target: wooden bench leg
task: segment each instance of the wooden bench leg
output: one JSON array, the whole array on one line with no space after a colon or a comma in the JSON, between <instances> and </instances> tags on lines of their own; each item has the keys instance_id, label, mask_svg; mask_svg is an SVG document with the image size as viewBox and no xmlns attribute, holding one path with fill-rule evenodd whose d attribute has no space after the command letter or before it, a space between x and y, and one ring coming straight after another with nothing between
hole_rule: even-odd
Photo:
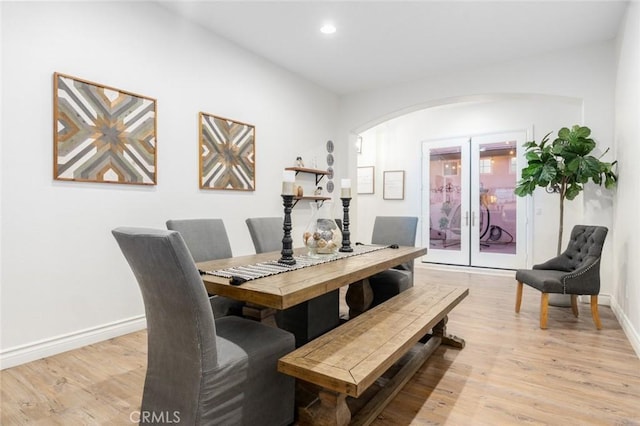
<instances>
[{"instance_id":1,"label":"wooden bench leg","mask_svg":"<svg viewBox=\"0 0 640 426\"><path fill-rule=\"evenodd\" d=\"M448 316L446 316L433 327L433 335L441 338L441 344L451 346L459 349L463 349L465 347L465 343L464 339L451 335L446 332L446 325L448 321Z\"/></svg>"},{"instance_id":2,"label":"wooden bench leg","mask_svg":"<svg viewBox=\"0 0 640 426\"><path fill-rule=\"evenodd\" d=\"M321 426L347 426L351 420L351 414L347 405L346 400L347 395L329 390L325 389L321 389L318 396L320 400L308 407L301 408L299 412L299 424L302 426L306 425Z\"/></svg>"},{"instance_id":3,"label":"wooden bench leg","mask_svg":"<svg viewBox=\"0 0 640 426\"><path fill-rule=\"evenodd\" d=\"M349 285L345 298L346 302L349 307L349 318L352 319L366 311L370 307L373 300L373 292L368 279L365 279Z\"/></svg>"}]
</instances>

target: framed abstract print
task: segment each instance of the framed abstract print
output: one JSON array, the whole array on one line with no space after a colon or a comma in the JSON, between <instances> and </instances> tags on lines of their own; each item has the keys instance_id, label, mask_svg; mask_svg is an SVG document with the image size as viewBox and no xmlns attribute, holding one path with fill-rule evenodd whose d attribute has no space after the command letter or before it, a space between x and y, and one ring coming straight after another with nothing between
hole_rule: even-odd
<instances>
[{"instance_id":1,"label":"framed abstract print","mask_svg":"<svg viewBox=\"0 0 640 426\"><path fill-rule=\"evenodd\" d=\"M199 116L199 184L201 189L235 190L250 191L255 191L255 127L249 124L201 112Z\"/></svg>"},{"instance_id":2,"label":"framed abstract print","mask_svg":"<svg viewBox=\"0 0 640 426\"><path fill-rule=\"evenodd\" d=\"M156 99L58 73L54 73L54 180L115 183L147 185L155 185L157 181Z\"/></svg>"}]
</instances>

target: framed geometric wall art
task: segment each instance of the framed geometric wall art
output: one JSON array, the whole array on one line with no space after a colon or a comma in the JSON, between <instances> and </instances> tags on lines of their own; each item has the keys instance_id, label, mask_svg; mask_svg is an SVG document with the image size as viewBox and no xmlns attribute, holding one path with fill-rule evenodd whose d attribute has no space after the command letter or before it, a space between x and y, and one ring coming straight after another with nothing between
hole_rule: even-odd
<instances>
[{"instance_id":1,"label":"framed geometric wall art","mask_svg":"<svg viewBox=\"0 0 640 426\"><path fill-rule=\"evenodd\" d=\"M58 73L54 73L54 180L153 185L157 182L156 100L151 98Z\"/></svg>"},{"instance_id":2,"label":"framed geometric wall art","mask_svg":"<svg viewBox=\"0 0 640 426\"><path fill-rule=\"evenodd\" d=\"M221 117L201 112L199 116L199 184L201 189L210 189L255 191L255 127L252 125Z\"/></svg>"}]
</instances>

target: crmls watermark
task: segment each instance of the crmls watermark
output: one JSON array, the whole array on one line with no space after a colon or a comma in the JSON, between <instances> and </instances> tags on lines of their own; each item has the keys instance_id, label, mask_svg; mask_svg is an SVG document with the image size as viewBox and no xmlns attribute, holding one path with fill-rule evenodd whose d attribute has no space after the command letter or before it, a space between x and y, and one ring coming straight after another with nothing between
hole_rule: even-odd
<instances>
[{"instance_id":1,"label":"crmls watermark","mask_svg":"<svg viewBox=\"0 0 640 426\"><path fill-rule=\"evenodd\" d=\"M129 419L132 423L149 424L165 424L180 423L180 411L134 411L130 413Z\"/></svg>"}]
</instances>

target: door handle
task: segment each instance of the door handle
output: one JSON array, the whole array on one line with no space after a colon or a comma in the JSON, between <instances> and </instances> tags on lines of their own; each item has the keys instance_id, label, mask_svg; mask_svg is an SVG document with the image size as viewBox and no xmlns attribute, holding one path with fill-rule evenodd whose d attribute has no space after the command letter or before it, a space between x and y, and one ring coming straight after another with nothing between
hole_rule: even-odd
<instances>
[{"instance_id":1,"label":"door handle","mask_svg":"<svg viewBox=\"0 0 640 426\"><path fill-rule=\"evenodd\" d=\"M465 213L465 226L468 227L469 225L469 213L467 210Z\"/></svg>"},{"instance_id":2,"label":"door handle","mask_svg":"<svg viewBox=\"0 0 640 426\"><path fill-rule=\"evenodd\" d=\"M475 227L475 221L476 215L474 210L472 213L472 227Z\"/></svg>"}]
</instances>

